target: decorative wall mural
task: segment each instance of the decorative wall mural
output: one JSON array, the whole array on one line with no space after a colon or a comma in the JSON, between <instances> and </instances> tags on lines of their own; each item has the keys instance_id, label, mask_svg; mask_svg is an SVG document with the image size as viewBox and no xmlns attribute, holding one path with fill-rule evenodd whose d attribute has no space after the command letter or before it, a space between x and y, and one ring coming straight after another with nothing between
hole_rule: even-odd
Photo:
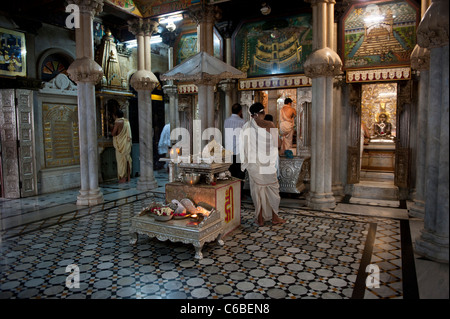
<instances>
[{"instance_id":1,"label":"decorative wall mural","mask_svg":"<svg viewBox=\"0 0 450 319\"><path fill-rule=\"evenodd\" d=\"M419 12L417 8L407 0L359 4L352 6L348 12L343 18L344 19L342 36L344 49L343 52L344 68L350 69L355 68L364 68L399 65L408 65L410 62L410 55L416 44L416 28L418 24Z\"/></svg>"},{"instance_id":2,"label":"decorative wall mural","mask_svg":"<svg viewBox=\"0 0 450 319\"><path fill-rule=\"evenodd\" d=\"M198 39L196 30L191 32L186 32L182 34L177 43L174 51L176 52L176 65L181 64L185 60L193 56L198 53L197 48L197 39ZM214 55L215 57L222 60L222 38L214 28L213 37L214 45L213 43Z\"/></svg>"},{"instance_id":3,"label":"decorative wall mural","mask_svg":"<svg viewBox=\"0 0 450 319\"><path fill-rule=\"evenodd\" d=\"M144 17L150 17L169 13L177 11L183 10L190 6L201 3L201 0L156 0L152 1L144 0L134 0L140 11ZM121 2L123 1L115 0Z\"/></svg>"},{"instance_id":4,"label":"decorative wall mural","mask_svg":"<svg viewBox=\"0 0 450 319\"><path fill-rule=\"evenodd\" d=\"M282 17L284 18L275 18L263 21L257 21L247 22L242 25L234 36L235 50L235 67L246 73L248 77L274 74L303 73L303 65L309 55L312 51L312 35L311 14L301 14L301 15Z\"/></svg>"},{"instance_id":5,"label":"decorative wall mural","mask_svg":"<svg viewBox=\"0 0 450 319\"><path fill-rule=\"evenodd\" d=\"M19 32L0 28L0 75L21 76L26 76L26 54L25 37L24 33Z\"/></svg>"},{"instance_id":6,"label":"decorative wall mural","mask_svg":"<svg viewBox=\"0 0 450 319\"><path fill-rule=\"evenodd\" d=\"M106 0L105 2L110 4L123 10L127 12L137 16L142 17L142 15L140 11L136 6L133 0Z\"/></svg>"}]
</instances>

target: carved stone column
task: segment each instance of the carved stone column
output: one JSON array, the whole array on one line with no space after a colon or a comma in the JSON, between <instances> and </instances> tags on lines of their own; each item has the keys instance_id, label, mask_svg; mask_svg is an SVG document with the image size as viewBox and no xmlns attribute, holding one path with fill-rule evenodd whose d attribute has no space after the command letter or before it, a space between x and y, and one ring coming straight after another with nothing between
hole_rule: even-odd
<instances>
[{"instance_id":1,"label":"carved stone column","mask_svg":"<svg viewBox=\"0 0 450 319\"><path fill-rule=\"evenodd\" d=\"M410 216L424 219L425 205L425 165L427 120L428 98L429 75L430 61L430 53L428 49L416 45L411 55L411 68L418 71L419 79L417 117L417 136L416 177L415 192L413 196L413 205L410 206L409 213ZM422 0L421 16L423 16L431 1L429 0Z\"/></svg>"},{"instance_id":2,"label":"carved stone column","mask_svg":"<svg viewBox=\"0 0 450 319\"><path fill-rule=\"evenodd\" d=\"M152 20L141 18L128 21L129 29L136 36L138 45L138 70L133 75L130 81L132 86L138 93L139 138L140 164L140 176L137 185L137 189L142 190L150 190L157 187L157 182L154 176L153 167L153 139L152 116L152 106L151 93L159 81L151 71L151 55L150 40L151 36L156 30L158 23Z\"/></svg>"},{"instance_id":3,"label":"carved stone column","mask_svg":"<svg viewBox=\"0 0 450 319\"><path fill-rule=\"evenodd\" d=\"M233 102L234 104L233 94L236 88L236 81L231 79L226 79L228 80L224 80L219 83L219 87L225 94L225 110L224 117L227 118L227 117L231 116Z\"/></svg>"},{"instance_id":4,"label":"carved stone column","mask_svg":"<svg viewBox=\"0 0 450 319\"><path fill-rule=\"evenodd\" d=\"M417 253L435 261L448 263L449 257L449 122L449 2L445 0L434 0L426 12L417 30L417 45L430 51L430 63L428 93L427 127L426 132L425 179L425 196L426 200L425 207L424 226L420 238L417 239L415 248Z\"/></svg>"},{"instance_id":5,"label":"carved stone column","mask_svg":"<svg viewBox=\"0 0 450 319\"><path fill-rule=\"evenodd\" d=\"M77 83L78 91L78 115L79 131L80 153L80 164L81 186L80 193L77 198L77 205L87 205L92 206L103 202L103 195L98 185L98 158L97 123L96 119L95 86L102 78L103 74L102 68L94 60L93 35L93 17L103 10L103 0L69 0L68 4L75 4L79 7L80 19L80 27L75 29L76 41L76 60L69 66L68 71L69 76L73 81Z\"/></svg>"},{"instance_id":6,"label":"carved stone column","mask_svg":"<svg viewBox=\"0 0 450 319\"><path fill-rule=\"evenodd\" d=\"M341 73L342 62L337 53L332 49L334 36L334 0L310 0L313 10L313 52L309 57L305 63L305 75L312 79L312 114L311 137L311 178L310 191L307 197L307 205L312 208L317 209L335 208L336 201L333 195L332 186L333 116L333 78Z\"/></svg>"},{"instance_id":7,"label":"carved stone column","mask_svg":"<svg viewBox=\"0 0 450 319\"><path fill-rule=\"evenodd\" d=\"M190 17L197 23L198 45L198 52L206 52L212 56L214 55L213 42L213 28L214 22L220 13L219 14L217 6L206 5L201 5L190 8L189 13ZM201 124L201 133L207 128L215 126L214 121L214 85L217 83L204 82L196 83L198 87L198 101ZM206 145L206 141L202 141L202 150L204 145Z\"/></svg>"},{"instance_id":8,"label":"carved stone column","mask_svg":"<svg viewBox=\"0 0 450 319\"><path fill-rule=\"evenodd\" d=\"M172 130L180 125L179 120L177 103L178 95L178 91L177 86L172 83L173 84L168 84L163 86L164 93L168 95L169 99L169 117L170 129Z\"/></svg>"},{"instance_id":9,"label":"carved stone column","mask_svg":"<svg viewBox=\"0 0 450 319\"><path fill-rule=\"evenodd\" d=\"M417 136L416 179L415 191L413 200L414 202L409 211L409 215L415 217L424 218L425 208L425 184L426 176L425 172L426 158L426 143L428 100L429 72L430 54L427 48L422 48L417 44L411 55L411 67L419 72L418 112L417 117Z\"/></svg>"}]
</instances>

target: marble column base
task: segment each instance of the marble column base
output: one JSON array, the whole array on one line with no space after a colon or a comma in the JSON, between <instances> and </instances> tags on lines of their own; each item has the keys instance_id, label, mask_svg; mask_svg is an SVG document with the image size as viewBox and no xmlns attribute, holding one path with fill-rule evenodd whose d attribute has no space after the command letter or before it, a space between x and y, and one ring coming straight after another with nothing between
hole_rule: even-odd
<instances>
[{"instance_id":1,"label":"marble column base","mask_svg":"<svg viewBox=\"0 0 450 319\"><path fill-rule=\"evenodd\" d=\"M103 195L99 188L98 188L94 190L80 190L80 194L77 196L77 200L76 205L79 206L94 206L103 203L104 201Z\"/></svg>"},{"instance_id":2,"label":"marble column base","mask_svg":"<svg viewBox=\"0 0 450 319\"><path fill-rule=\"evenodd\" d=\"M152 190L158 187L158 185L156 179L144 180L140 177L137 183L136 188L137 190L141 190L145 191L148 190Z\"/></svg>"},{"instance_id":3,"label":"marble column base","mask_svg":"<svg viewBox=\"0 0 450 319\"><path fill-rule=\"evenodd\" d=\"M420 237L416 240L415 245L415 252L420 255L427 258L437 262L445 263L449 263L449 240L448 236L441 236L424 229Z\"/></svg>"},{"instance_id":4,"label":"marble column base","mask_svg":"<svg viewBox=\"0 0 450 319\"><path fill-rule=\"evenodd\" d=\"M425 213L425 202L421 201L415 200L413 204L410 207L408 213L409 216L412 217L423 219L424 219Z\"/></svg>"},{"instance_id":5,"label":"marble column base","mask_svg":"<svg viewBox=\"0 0 450 319\"><path fill-rule=\"evenodd\" d=\"M306 202L307 206L313 209L320 210L327 209L331 209L336 207L336 200L332 193L312 193L310 192L307 197L307 201Z\"/></svg>"}]
</instances>

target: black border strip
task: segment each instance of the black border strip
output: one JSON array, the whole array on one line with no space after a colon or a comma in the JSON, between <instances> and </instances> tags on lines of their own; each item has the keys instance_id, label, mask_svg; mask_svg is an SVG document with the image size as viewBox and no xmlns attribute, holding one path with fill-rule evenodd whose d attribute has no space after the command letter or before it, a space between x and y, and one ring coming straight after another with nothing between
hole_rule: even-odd
<instances>
[{"instance_id":1,"label":"black border strip","mask_svg":"<svg viewBox=\"0 0 450 319\"><path fill-rule=\"evenodd\" d=\"M400 226L402 269L403 299L419 299L419 292L416 271L415 265L415 261L410 229L409 220L400 220Z\"/></svg>"},{"instance_id":2,"label":"black border strip","mask_svg":"<svg viewBox=\"0 0 450 319\"><path fill-rule=\"evenodd\" d=\"M365 292L366 288L366 280L368 273L366 273L366 267L370 264L374 245L377 226L377 223L369 223L369 228L362 257L355 282L353 291L351 299L364 299Z\"/></svg>"}]
</instances>

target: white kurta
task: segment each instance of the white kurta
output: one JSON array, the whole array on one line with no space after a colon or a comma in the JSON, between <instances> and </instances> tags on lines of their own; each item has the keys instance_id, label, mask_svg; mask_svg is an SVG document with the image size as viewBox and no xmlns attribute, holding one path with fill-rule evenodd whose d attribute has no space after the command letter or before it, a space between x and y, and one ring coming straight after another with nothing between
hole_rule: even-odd
<instances>
[{"instance_id":1,"label":"white kurta","mask_svg":"<svg viewBox=\"0 0 450 319\"><path fill-rule=\"evenodd\" d=\"M240 148L241 168L243 172L246 168L248 170L251 195L255 206L255 218L257 219L260 212L262 212L262 217L264 221L272 220L272 213L278 215L280 199L279 192L279 185L277 176L278 156L278 151L277 142L278 134L277 129L271 129L270 133L265 129L258 126L255 121L252 119L243 126L240 136Z\"/></svg>"}]
</instances>

